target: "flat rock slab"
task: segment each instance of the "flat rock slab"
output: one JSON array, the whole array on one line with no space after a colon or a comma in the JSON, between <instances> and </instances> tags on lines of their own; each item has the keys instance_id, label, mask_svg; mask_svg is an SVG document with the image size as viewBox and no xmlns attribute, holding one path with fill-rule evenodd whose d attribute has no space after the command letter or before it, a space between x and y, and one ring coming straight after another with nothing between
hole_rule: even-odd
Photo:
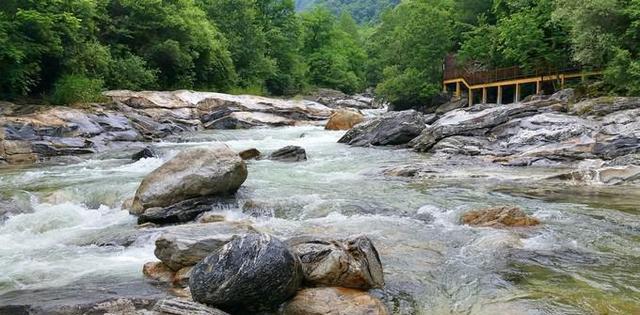
<instances>
[{"instance_id":1,"label":"flat rock slab","mask_svg":"<svg viewBox=\"0 0 640 315\"><path fill-rule=\"evenodd\" d=\"M193 266L212 253L229 242L234 235L243 235L256 232L250 225L242 223L217 222L219 223L197 224L193 224L167 227L156 241L155 256L175 272L185 267Z\"/></svg>"},{"instance_id":2,"label":"flat rock slab","mask_svg":"<svg viewBox=\"0 0 640 315\"><path fill-rule=\"evenodd\" d=\"M285 305L281 314L284 315L325 315L329 314L334 315L387 315L389 313L385 305L378 299L368 294L367 292L353 289L341 288L311 288L301 290L292 300Z\"/></svg>"}]
</instances>

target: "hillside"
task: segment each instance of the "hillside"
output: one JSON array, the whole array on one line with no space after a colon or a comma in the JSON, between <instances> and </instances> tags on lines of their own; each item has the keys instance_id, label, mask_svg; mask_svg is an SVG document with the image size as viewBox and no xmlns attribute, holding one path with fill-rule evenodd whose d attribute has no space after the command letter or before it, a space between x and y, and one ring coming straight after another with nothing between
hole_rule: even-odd
<instances>
[{"instance_id":1,"label":"hillside","mask_svg":"<svg viewBox=\"0 0 640 315\"><path fill-rule=\"evenodd\" d=\"M357 22L364 23L377 20L380 15L385 9L396 6L401 0L296 0L296 10L301 11L307 10L317 5L324 5L338 15L343 12L349 12Z\"/></svg>"}]
</instances>

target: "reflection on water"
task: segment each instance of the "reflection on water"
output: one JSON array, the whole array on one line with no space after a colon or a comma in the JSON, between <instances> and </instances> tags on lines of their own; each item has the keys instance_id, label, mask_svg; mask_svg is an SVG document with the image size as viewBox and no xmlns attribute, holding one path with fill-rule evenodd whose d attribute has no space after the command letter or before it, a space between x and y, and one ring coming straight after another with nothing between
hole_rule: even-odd
<instances>
[{"instance_id":1,"label":"reflection on water","mask_svg":"<svg viewBox=\"0 0 640 315\"><path fill-rule=\"evenodd\" d=\"M126 246L117 242L108 246L87 245L87 240L115 237L135 230L135 219L119 208L122 201L132 196L143 177L179 151L192 146L206 146L215 141L223 141L236 150L255 148L266 153L287 145L299 145L307 150L309 161L295 164L278 163L266 160L250 162L248 179L239 193L240 205L249 200L263 208L261 217L251 218L258 229L284 237L309 233L331 235L368 234L378 246L385 269L389 297L396 313L449 314L640 314L640 189L636 187L563 187L538 181L553 170L492 167L484 165L447 166L439 163L438 174L421 182L411 182L382 176L382 169L402 164L432 162L433 158L408 151L349 147L335 143L343 132L328 132L315 127L206 132L192 135L182 141L157 144L163 156L132 163L124 159L90 160L74 165L0 171L0 202L7 204L14 195L31 203L31 208L0 223L0 305L17 296L29 294L27 290L67 287L86 282L106 283L104 274L123 281L142 281L141 265L153 259L153 238L148 235ZM474 208L514 203L541 219L542 227L526 230L501 230L460 226L457 219L465 211ZM247 219L240 209L230 209L236 218Z\"/></svg>"}]
</instances>

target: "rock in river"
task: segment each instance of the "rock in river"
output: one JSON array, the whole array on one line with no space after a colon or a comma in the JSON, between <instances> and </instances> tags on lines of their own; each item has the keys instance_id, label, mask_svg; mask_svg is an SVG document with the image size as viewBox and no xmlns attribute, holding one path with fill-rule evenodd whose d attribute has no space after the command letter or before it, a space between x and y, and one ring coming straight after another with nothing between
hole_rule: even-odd
<instances>
[{"instance_id":1,"label":"rock in river","mask_svg":"<svg viewBox=\"0 0 640 315\"><path fill-rule=\"evenodd\" d=\"M326 130L348 130L352 128L356 125L364 121L364 116L360 113L355 111L347 110L336 110L331 116L325 127Z\"/></svg>"},{"instance_id":2,"label":"rock in river","mask_svg":"<svg viewBox=\"0 0 640 315\"><path fill-rule=\"evenodd\" d=\"M348 144L354 146L366 146L371 145L376 146L399 145L405 144L420 135L422 131L426 128L426 123L422 114L414 110L409 110L398 112L389 112L380 117L374 119L357 125L346 133L338 142Z\"/></svg>"},{"instance_id":3,"label":"rock in river","mask_svg":"<svg viewBox=\"0 0 640 315\"><path fill-rule=\"evenodd\" d=\"M523 210L517 207L504 206L502 207L495 207L471 211L464 214L461 220L463 224L486 227L495 227L499 228L504 227L522 227L535 226L540 224L539 220L526 214Z\"/></svg>"},{"instance_id":4,"label":"rock in river","mask_svg":"<svg viewBox=\"0 0 640 315\"><path fill-rule=\"evenodd\" d=\"M155 256L174 271L178 271L183 268L195 265L213 252L216 251L227 243L236 235L242 235L255 232L251 226L241 223L216 222L218 223L200 224L193 224L169 227L165 229L156 241Z\"/></svg>"},{"instance_id":5,"label":"rock in river","mask_svg":"<svg viewBox=\"0 0 640 315\"><path fill-rule=\"evenodd\" d=\"M291 162L306 161L307 157L305 149L297 146L288 146L274 151L269 157L270 160L286 162Z\"/></svg>"},{"instance_id":6,"label":"rock in river","mask_svg":"<svg viewBox=\"0 0 640 315\"><path fill-rule=\"evenodd\" d=\"M288 248L285 243L269 235L257 233L235 238L230 242L196 265L192 272L189 285L194 301L217 307L223 310L233 313L249 312L253 313L274 309L295 294L301 284L303 276L299 259Z\"/></svg>"},{"instance_id":7,"label":"rock in river","mask_svg":"<svg viewBox=\"0 0 640 315\"><path fill-rule=\"evenodd\" d=\"M388 310L380 300L368 294L367 292L354 289L342 288L310 288L299 291L295 298L286 304L282 311L282 315L385 315L389 314Z\"/></svg>"},{"instance_id":8,"label":"rock in river","mask_svg":"<svg viewBox=\"0 0 640 315\"><path fill-rule=\"evenodd\" d=\"M366 289L379 288L384 287L384 279L382 265L377 251L370 239L365 236L361 236L353 238L334 241L308 237L295 238L288 241L294 251L301 260L306 282L316 286L333 286Z\"/></svg>"},{"instance_id":9,"label":"rock in river","mask_svg":"<svg viewBox=\"0 0 640 315\"><path fill-rule=\"evenodd\" d=\"M210 196L226 196L235 193L247 177L247 167L238 154L225 145L222 144L214 147L192 149L180 153L147 176L142 182L137 191L134 199L132 213L140 215L147 209L157 207L166 207L192 198Z\"/></svg>"},{"instance_id":10,"label":"rock in river","mask_svg":"<svg viewBox=\"0 0 640 315\"><path fill-rule=\"evenodd\" d=\"M252 148L240 152L239 154L242 159L245 160L249 160L256 159L260 158L261 154L262 153L258 150L254 148Z\"/></svg>"},{"instance_id":11,"label":"rock in river","mask_svg":"<svg viewBox=\"0 0 640 315\"><path fill-rule=\"evenodd\" d=\"M158 315L162 314L173 315L229 315L224 312L186 299L174 298L166 298L159 301L154 305L153 310L159 313Z\"/></svg>"}]
</instances>

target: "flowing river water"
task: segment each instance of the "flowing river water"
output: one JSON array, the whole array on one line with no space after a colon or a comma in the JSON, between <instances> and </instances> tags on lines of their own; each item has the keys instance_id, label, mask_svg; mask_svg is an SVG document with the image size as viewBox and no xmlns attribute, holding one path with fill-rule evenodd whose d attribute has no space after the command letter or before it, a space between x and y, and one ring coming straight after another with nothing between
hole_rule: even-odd
<instances>
[{"instance_id":1,"label":"flowing river water","mask_svg":"<svg viewBox=\"0 0 640 315\"><path fill-rule=\"evenodd\" d=\"M339 237L357 234L367 234L377 246L384 266L388 294L396 314L640 314L640 188L632 186L611 187L562 185L538 180L555 171L542 168L506 168L450 162L438 164L439 172L430 178L415 182L383 176L384 168L410 163L433 163L437 158L408 151L373 148L354 148L336 143L343 133L325 131L317 126L261 129L205 132L182 137L182 141L158 143L162 157L132 162L124 156L103 156L77 164L0 170L0 198L30 209L27 213L12 215L0 223L0 306L19 303L68 303L88 301L122 291L151 296L160 293L144 281L141 270L145 262L154 260L154 233L143 234L124 246L100 241L136 231L136 219L120 208L122 202L133 195L142 178L176 153L189 147L206 146L219 140L238 150L256 147L265 153L287 145L299 145L307 150L309 161L291 164L263 160L249 162L249 177L237 195L241 204L246 200L268 205L260 217L245 215L240 208L219 209L231 220L250 220L257 229L285 238L300 234L321 234ZM538 228L509 230L463 226L458 223L459 216L466 210L504 204L519 206L543 221Z\"/></svg>"}]
</instances>

